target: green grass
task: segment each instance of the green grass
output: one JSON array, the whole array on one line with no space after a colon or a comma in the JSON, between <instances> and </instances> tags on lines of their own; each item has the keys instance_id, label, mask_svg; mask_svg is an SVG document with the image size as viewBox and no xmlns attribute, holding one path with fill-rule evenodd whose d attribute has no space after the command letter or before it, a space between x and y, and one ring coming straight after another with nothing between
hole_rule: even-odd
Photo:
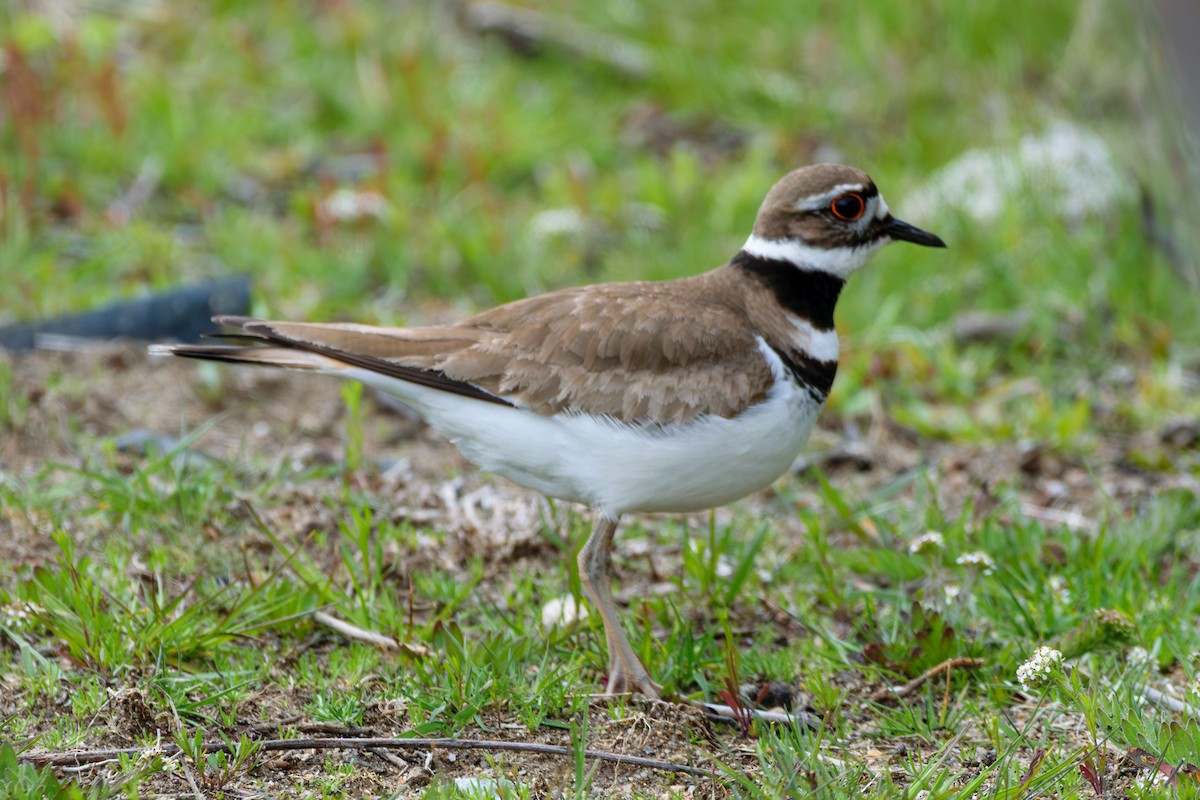
<instances>
[{"instance_id":1,"label":"green grass","mask_svg":"<svg viewBox=\"0 0 1200 800\"><path fill-rule=\"evenodd\" d=\"M909 788L940 791L968 771L942 763L949 747L957 759L990 745L1000 758L972 779L996 794L1004 782L1018 784L1028 765L1021 748L1047 748L1060 769L1045 764L1032 785L1065 796L1088 796L1075 768L1083 757L1073 725L1084 720L1092 746L1141 747L1175 765L1195 759L1176 736L1195 736L1195 722L1146 705L1140 691L1161 669L1193 671L1200 636L1177 622L1200 613L1200 593L1192 562L1178 555L1180 541L1200 530L1200 504L1194 496L1164 494L1143 515L1107 523L1095 536L1081 537L1029 521L1001 524L1000 516L942 521L943 543L912 554L902 546L906 531L922 529L904 516L880 522L877 541L828 547L823 539L840 531L817 507L796 511L811 539L785 544L793 551L768 580L751 570L737 596L683 556L680 597L634 603L635 616L669 632L661 638L634 624L635 644L671 692L714 696L733 657L742 676L799 677L828 726L820 732L755 727L761 771L733 771L735 785L746 787L795 783L797 795L811 782L837 795L860 781L865 766L820 756L858 743L891 748L906 743ZM35 734L38 748L63 749L89 742L98 716L122 694L135 693L154 719L200 733L230 729L255 714L256 698L278 694L277 703L308 699L293 711L315 722L362 725L365 711L400 703L412 735L438 736L490 731L498 718L516 719L531 732L565 728L587 710L584 688L603 664L590 631L543 637L529 628L530 586L511 587L504 600L516 613L473 602L427 618L399 638L425 644L437 657L386 657L373 647L354 643L295 654L314 634L307 614L333 601L343 616L390 633L388 609L360 607L356 598L367 567L345 525L340 533L343 571L316 586L304 570L226 581L201 580L172 592L155 583L121 581L138 554L95 543L110 562L102 566L80 558L60 535L58 562L18 577L5 593L9 609L23 603L37 610L30 624L5 623L9 669L29 709L10 729L18 741ZM1016 668L1040 641L1062 649L1074 669L1061 688L1045 692L1037 725L1013 708ZM804 620L813 635L778 644L779 630L736 635L738 654L719 636L697 634L685 606L744 625L756 619L755 598L765 598ZM844 690L848 671L872 686L904 681L952 656L986 660L972 676L956 671L951 685L931 685L899 705L867 703ZM697 559L712 555L738 564L738 546L719 525L696 541ZM73 666L39 655L34 642L57 642ZM990 556L995 568L972 567L960 557L980 550ZM46 708L65 682L72 686L67 710ZM224 782L225 762L207 755L214 787ZM1150 652L1148 665L1126 663L1132 644ZM365 513L359 499L337 509L352 519ZM952 735L968 727L978 732L966 749ZM1095 622L1101 609L1123 622L1115 628ZM765 535L767 550L785 546L777 531ZM894 777L876 786L876 796L891 796ZM376 528L376 540L390 543L397 534Z\"/></svg>"},{"instance_id":2,"label":"green grass","mask_svg":"<svg viewBox=\"0 0 1200 800\"><path fill-rule=\"evenodd\" d=\"M1182 177L1187 157L1152 24L1118 3L1035 2L803 4L764 0L752 4L544 3L553 40L531 59L463 28L443 3L89 5L65 22L22 6L1 8L0 219L0 321L35 319L234 270L253 276L257 313L403 324L579 282L683 276L719 264L739 247L764 192L786 169L821 158L868 168L898 215L944 236L947 252L891 247L848 287L838 314L845 355L816 452L857 436L891 454L865 476L836 463L782 480L771 494L702 520L628 520L620 559L632 644L672 695L716 701L740 680L794 683L825 723L820 730L768 725L703 727L634 701L596 702L606 662L598 619L546 629L538 611L550 599L580 592L573 556L589 520L556 507L517 552L394 512L422 487L387 485L372 461L389 429L357 390L346 390L336 459L305 461L246 444L230 462L184 462L175 451L130 457L95 417L96 371L145 376L144 365L83 359L54 362L32 386L18 360L0 361L0 442L20 467L0 463L0 535L11 537L13 559L0 565L0 796L87 796L171 792L467 797L454 778L488 773L509 796L604 796L613 778L581 756L585 748L637 751L638 738L721 765L715 797L1092 797L1097 773L1110 796L1196 796L1194 776L1154 785L1146 776L1200 761L1200 720L1148 700L1146 690L1173 687L1198 707L1200 470L1195 443L1173 444L1168 426L1198 418L1196 191ZM1127 193L1103 210L1072 219L1063 196L1030 183L984 222L946 202L915 218L905 205L936 171L976 147L1005 151L1067 119L1105 140ZM424 778L366 752L331 750L300 764L258 749L256 737L307 736L314 728L556 742L574 754L555 763L509 754L435 760ZM166 742L182 747L70 773L33 770L13 753ZM244 398L223 372L190 377L200 417L181 422L203 446L208 417ZM380 196L387 210L351 224L329 220L322 204L347 187ZM1030 315L1011 335L966 342L954 324L973 311ZM1015 670L1043 643L1065 653L1065 666L1044 688L1021 691ZM338 636L314 619L320 611L402 643L389 650ZM935 676L901 699L872 699L952 657L984 662ZM113 210L141 174L155 191L123 221ZM675 777L643 776L646 796L682 794ZM28 458L37 437L70 445L54 457ZM224 740L230 753L204 753L197 743Z\"/></svg>"}]
</instances>

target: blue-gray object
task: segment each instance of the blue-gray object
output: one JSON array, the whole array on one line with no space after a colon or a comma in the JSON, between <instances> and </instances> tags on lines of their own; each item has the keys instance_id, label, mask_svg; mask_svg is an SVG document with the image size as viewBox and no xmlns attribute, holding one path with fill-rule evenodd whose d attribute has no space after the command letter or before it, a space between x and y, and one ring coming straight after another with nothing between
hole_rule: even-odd
<instances>
[{"instance_id":1,"label":"blue-gray object","mask_svg":"<svg viewBox=\"0 0 1200 800\"><path fill-rule=\"evenodd\" d=\"M12 351L30 350L36 346L38 336L47 334L94 339L125 339L149 341L175 340L181 342L194 342L219 329L210 319L217 314L245 315L250 309L250 280L248 275L236 275L168 291L147 297L119 302L94 310L33 323L19 324L0 327L0 347Z\"/></svg>"}]
</instances>

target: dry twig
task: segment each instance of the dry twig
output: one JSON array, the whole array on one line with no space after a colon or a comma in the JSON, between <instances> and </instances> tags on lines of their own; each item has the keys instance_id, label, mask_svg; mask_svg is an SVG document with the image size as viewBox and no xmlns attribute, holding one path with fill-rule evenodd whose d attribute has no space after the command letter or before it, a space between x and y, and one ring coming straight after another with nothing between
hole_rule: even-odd
<instances>
[{"instance_id":1,"label":"dry twig","mask_svg":"<svg viewBox=\"0 0 1200 800\"><path fill-rule=\"evenodd\" d=\"M339 619L323 611L318 611L313 614L313 620L332 629L347 638L372 644L386 650L400 650L410 655L421 657L430 656L430 651L425 647L405 642L397 642L394 638L360 627Z\"/></svg>"},{"instance_id":2,"label":"dry twig","mask_svg":"<svg viewBox=\"0 0 1200 800\"><path fill-rule=\"evenodd\" d=\"M913 693L922 685L930 679L944 672L948 672L955 668L972 668L981 666L986 662L982 659L963 657L959 657L947 660L929 669L902 686L898 687L885 687L874 693L869 699L874 702L882 702L890 699L903 698Z\"/></svg>"},{"instance_id":3,"label":"dry twig","mask_svg":"<svg viewBox=\"0 0 1200 800\"><path fill-rule=\"evenodd\" d=\"M338 738L283 739L256 741L260 751L279 751L313 749L411 750L424 749L516 751L546 755L573 756L576 751L569 747L535 743L492 740L465 740L445 738ZM140 756L146 753L156 753L167 759L183 752L176 744L165 744L158 747L139 747L21 754L18 759L39 766L64 766L100 763L123 756ZM583 753L588 759L705 777L716 777L716 769L704 769L683 764L604 751L587 750ZM223 742L206 742L200 748L202 753L230 752L231 746Z\"/></svg>"},{"instance_id":4,"label":"dry twig","mask_svg":"<svg viewBox=\"0 0 1200 800\"><path fill-rule=\"evenodd\" d=\"M737 722L739 714L748 714L756 719L767 722L786 723L798 722L812 729L820 729L822 722L820 718L806 712L800 711L794 713L771 711L744 707L739 711L728 705L715 704L695 700L694 705L703 710L709 718Z\"/></svg>"},{"instance_id":5,"label":"dry twig","mask_svg":"<svg viewBox=\"0 0 1200 800\"><path fill-rule=\"evenodd\" d=\"M339 619L323 611L317 611L312 615L315 621L332 629L338 633L350 639L361 641L374 645L383 649L392 650L396 649L400 646L395 639L360 627Z\"/></svg>"},{"instance_id":6,"label":"dry twig","mask_svg":"<svg viewBox=\"0 0 1200 800\"><path fill-rule=\"evenodd\" d=\"M1193 717L1200 717L1200 711L1183 701L1152 687L1145 687L1143 694L1146 701L1167 709L1172 712L1186 714Z\"/></svg>"}]
</instances>

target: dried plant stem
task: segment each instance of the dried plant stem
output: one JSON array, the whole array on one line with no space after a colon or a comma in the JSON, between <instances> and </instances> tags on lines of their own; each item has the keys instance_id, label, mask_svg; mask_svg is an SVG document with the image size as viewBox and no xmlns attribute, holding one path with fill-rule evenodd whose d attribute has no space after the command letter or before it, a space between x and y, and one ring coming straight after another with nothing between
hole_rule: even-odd
<instances>
[{"instance_id":1,"label":"dried plant stem","mask_svg":"<svg viewBox=\"0 0 1200 800\"><path fill-rule=\"evenodd\" d=\"M930 679L944 672L948 672L956 668L972 668L981 666L986 662L982 659L963 657L959 657L946 660L931 668L902 686L898 687L886 687L874 693L869 699L874 702L882 702L890 699L906 697L914 692L922 685Z\"/></svg>"},{"instance_id":2,"label":"dried plant stem","mask_svg":"<svg viewBox=\"0 0 1200 800\"><path fill-rule=\"evenodd\" d=\"M254 743L263 751L278 751L312 749L363 749L402 750L425 749L514 751L548 755L573 756L575 751L570 747L533 743L492 740L467 740L443 738L339 738L322 738L262 740ZM183 752L176 744L165 744L157 747L105 749L21 754L18 759L39 766L75 766L110 761L122 756L137 756L153 753L170 758ZM677 772L706 777L716 777L715 769L704 769L683 764L627 755L607 751L585 750L585 758L669 772ZM207 742L200 747L204 753L229 752L230 746L222 742Z\"/></svg>"}]
</instances>

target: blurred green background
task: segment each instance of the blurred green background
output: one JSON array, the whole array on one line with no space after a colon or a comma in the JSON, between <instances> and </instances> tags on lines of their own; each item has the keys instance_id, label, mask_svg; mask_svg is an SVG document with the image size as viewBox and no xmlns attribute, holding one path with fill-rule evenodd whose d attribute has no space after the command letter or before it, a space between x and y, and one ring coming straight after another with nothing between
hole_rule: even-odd
<instances>
[{"instance_id":1,"label":"blurred green background","mask_svg":"<svg viewBox=\"0 0 1200 800\"><path fill-rule=\"evenodd\" d=\"M982 0L968 4L867 2L548 2L536 6L449 2L47 3L24 0L0 9L4 102L0 120L0 321L38 318L230 271L252 274L260 313L402 323L424 304L443 298L466 310L581 281L676 277L719 265L739 248L765 190L785 171L811 161L844 161L871 171L898 216L937 231L952 245L947 254L892 247L848 291L838 318L845 333L870 340L933 331L970 311L1031 312L1016 338L1043 354L1077 358L1073 343L1095 352L1125 347L1163 359L1176 344L1197 342L1197 271L1179 164L1187 157L1154 17L1131 4L1101 0ZM1069 138L1094 151L1081 162Z\"/></svg>"}]
</instances>

